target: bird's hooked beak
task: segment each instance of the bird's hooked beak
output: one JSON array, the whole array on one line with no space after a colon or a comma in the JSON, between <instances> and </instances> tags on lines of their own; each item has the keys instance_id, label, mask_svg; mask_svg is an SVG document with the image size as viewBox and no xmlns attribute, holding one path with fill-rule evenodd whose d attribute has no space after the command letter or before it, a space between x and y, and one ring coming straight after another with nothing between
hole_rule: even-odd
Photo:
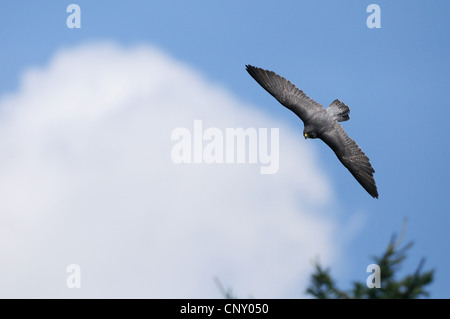
<instances>
[{"instance_id":1,"label":"bird's hooked beak","mask_svg":"<svg viewBox=\"0 0 450 319\"><path fill-rule=\"evenodd\" d=\"M307 133L304 133L304 138L307 139L309 137Z\"/></svg>"}]
</instances>

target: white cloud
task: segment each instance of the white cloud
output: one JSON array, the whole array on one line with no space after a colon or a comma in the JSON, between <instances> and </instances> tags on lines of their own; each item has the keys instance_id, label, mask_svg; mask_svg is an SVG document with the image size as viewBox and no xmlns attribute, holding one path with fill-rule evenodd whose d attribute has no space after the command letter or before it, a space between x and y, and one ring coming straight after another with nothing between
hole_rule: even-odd
<instances>
[{"instance_id":1,"label":"white cloud","mask_svg":"<svg viewBox=\"0 0 450 319\"><path fill-rule=\"evenodd\" d=\"M223 88L210 83L198 72L152 47L144 46L127 49L106 43L86 45L59 52L45 68L27 70L19 91L0 100L0 256L0 297L88 297L211 298L222 297L212 278L216 276L239 296L268 298L301 297L311 271L311 260L319 254L324 264L335 260L340 248L335 241L335 218L323 213L332 201L330 185L317 166L315 151L300 138L301 133L241 102ZM201 119L204 125L223 129L231 127L280 127L280 168L276 175L259 175L260 164L173 164L169 153L175 142L170 139L172 130L180 126L191 129L195 119ZM74 263L81 267L81 289L66 288L66 266Z\"/></svg>"}]
</instances>

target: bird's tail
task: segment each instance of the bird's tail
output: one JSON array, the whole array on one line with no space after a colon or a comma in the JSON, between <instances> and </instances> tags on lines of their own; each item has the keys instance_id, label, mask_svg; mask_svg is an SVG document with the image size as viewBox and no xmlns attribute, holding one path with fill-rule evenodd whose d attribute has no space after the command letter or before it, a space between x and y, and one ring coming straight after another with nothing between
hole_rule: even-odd
<instances>
[{"instance_id":1,"label":"bird's tail","mask_svg":"<svg viewBox=\"0 0 450 319\"><path fill-rule=\"evenodd\" d=\"M349 120L349 118L350 108L346 105L337 99L336 98L326 109L326 111L339 122L341 122Z\"/></svg>"}]
</instances>

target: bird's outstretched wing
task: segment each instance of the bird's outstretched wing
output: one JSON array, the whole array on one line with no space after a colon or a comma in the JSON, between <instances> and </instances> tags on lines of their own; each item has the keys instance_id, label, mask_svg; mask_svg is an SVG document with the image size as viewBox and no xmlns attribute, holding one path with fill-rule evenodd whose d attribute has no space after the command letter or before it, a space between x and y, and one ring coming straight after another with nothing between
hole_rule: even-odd
<instances>
[{"instance_id":1,"label":"bird's outstretched wing","mask_svg":"<svg viewBox=\"0 0 450 319\"><path fill-rule=\"evenodd\" d=\"M283 105L292 111L304 121L308 119L312 114L323 108L323 106L310 98L301 90L289 81L272 71L266 70L256 67L250 65L246 65L246 69L251 76L268 92L274 97Z\"/></svg>"},{"instance_id":2,"label":"bird's outstretched wing","mask_svg":"<svg viewBox=\"0 0 450 319\"><path fill-rule=\"evenodd\" d=\"M332 129L328 131L320 137L335 153L344 166L348 169L355 178L370 195L375 198L378 198L378 193L375 181L373 177L374 170L370 164L369 159L359 147L354 140L350 138L340 124L336 120Z\"/></svg>"}]
</instances>

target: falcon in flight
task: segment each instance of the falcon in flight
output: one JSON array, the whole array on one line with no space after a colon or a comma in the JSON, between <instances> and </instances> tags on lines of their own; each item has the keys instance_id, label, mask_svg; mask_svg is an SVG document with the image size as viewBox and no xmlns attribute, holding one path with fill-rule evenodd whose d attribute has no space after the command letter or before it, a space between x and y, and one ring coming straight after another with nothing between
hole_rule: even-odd
<instances>
[{"instance_id":1,"label":"falcon in flight","mask_svg":"<svg viewBox=\"0 0 450 319\"><path fill-rule=\"evenodd\" d=\"M354 140L350 138L339 123L348 120L350 111L349 107L337 99L332 102L325 110L323 106L310 98L302 91L289 81L273 72L249 65L246 65L246 69L251 76L268 92L287 108L294 112L304 123L304 129L303 134L305 138L318 138L325 142L334 152L341 162L368 193L374 198L378 198L378 194L376 184L373 176L374 170L370 164L369 159L359 147Z\"/></svg>"}]
</instances>

